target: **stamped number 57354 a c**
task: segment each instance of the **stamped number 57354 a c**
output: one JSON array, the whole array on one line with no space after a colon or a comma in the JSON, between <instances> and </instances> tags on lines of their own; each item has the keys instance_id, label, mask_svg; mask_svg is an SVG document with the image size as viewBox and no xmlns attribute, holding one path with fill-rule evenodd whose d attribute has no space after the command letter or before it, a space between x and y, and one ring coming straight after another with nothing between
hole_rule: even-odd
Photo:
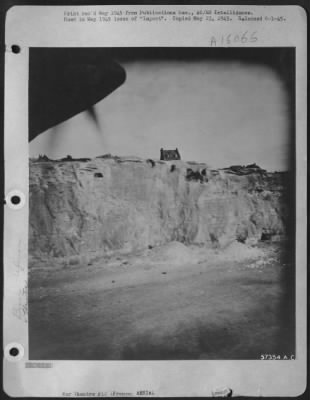
<instances>
[{"instance_id":1,"label":"stamped number 57354 a c","mask_svg":"<svg viewBox=\"0 0 310 400\"><path fill-rule=\"evenodd\" d=\"M260 359L263 360L295 360L295 355L291 354L290 355L286 355L268 354L261 354Z\"/></svg>"}]
</instances>

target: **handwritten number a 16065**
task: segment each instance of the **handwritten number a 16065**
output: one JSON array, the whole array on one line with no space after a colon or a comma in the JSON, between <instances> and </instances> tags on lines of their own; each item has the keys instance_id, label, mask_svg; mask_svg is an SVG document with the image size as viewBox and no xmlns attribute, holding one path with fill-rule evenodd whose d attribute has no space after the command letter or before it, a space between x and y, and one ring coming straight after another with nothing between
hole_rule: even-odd
<instances>
[{"instance_id":1,"label":"handwritten number a 16065","mask_svg":"<svg viewBox=\"0 0 310 400\"><path fill-rule=\"evenodd\" d=\"M214 36L211 37L210 42L210 47L216 47L217 45L224 46L234 45L239 43L240 44L253 43L257 41L258 39L256 35L256 31L250 33L246 31L239 34L232 34L222 35L218 37Z\"/></svg>"}]
</instances>

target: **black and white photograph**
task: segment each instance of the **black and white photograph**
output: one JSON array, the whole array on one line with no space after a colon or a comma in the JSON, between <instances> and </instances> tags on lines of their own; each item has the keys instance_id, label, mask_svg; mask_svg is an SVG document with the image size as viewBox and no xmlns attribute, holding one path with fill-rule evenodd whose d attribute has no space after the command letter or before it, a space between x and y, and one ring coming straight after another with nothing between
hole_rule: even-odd
<instances>
[{"instance_id":1,"label":"black and white photograph","mask_svg":"<svg viewBox=\"0 0 310 400\"><path fill-rule=\"evenodd\" d=\"M29 48L29 180L28 303L29 360L293 360L296 354L295 281L295 177L295 47L239 47L221 48L199 47L152 47L40 48Z\"/></svg>"},{"instance_id":2,"label":"black and white photograph","mask_svg":"<svg viewBox=\"0 0 310 400\"><path fill-rule=\"evenodd\" d=\"M307 179L307 14L301 6L176 4L102 5L12 6L5 16L4 130L3 351L3 390L9 397L123 397L299 397L306 390L307 374Z\"/></svg>"}]
</instances>

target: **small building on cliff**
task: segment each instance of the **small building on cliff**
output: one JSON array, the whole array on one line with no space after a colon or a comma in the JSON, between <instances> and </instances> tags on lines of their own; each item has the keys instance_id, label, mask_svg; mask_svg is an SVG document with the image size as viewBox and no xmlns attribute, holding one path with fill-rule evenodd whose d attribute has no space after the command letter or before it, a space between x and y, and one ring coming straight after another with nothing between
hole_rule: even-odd
<instances>
[{"instance_id":1,"label":"small building on cliff","mask_svg":"<svg viewBox=\"0 0 310 400\"><path fill-rule=\"evenodd\" d=\"M181 158L180 154L177 147L175 150L164 150L162 147L160 150L160 160L168 161L173 160L180 160Z\"/></svg>"}]
</instances>

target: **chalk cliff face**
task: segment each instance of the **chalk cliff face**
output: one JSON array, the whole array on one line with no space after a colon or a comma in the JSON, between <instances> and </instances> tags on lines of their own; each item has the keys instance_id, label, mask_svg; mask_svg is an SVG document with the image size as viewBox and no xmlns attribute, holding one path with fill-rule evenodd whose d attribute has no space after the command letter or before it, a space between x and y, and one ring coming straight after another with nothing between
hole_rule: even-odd
<instances>
[{"instance_id":1,"label":"chalk cliff face","mask_svg":"<svg viewBox=\"0 0 310 400\"><path fill-rule=\"evenodd\" d=\"M84 255L89 257L107 254L116 251L128 252L162 244L171 241L202 244L211 247L221 247L235 240L243 241L285 236L289 212L289 208L286 200L285 173L270 173L255 171L242 175L231 173L226 170L210 170L206 165L179 161L170 162L111 157L89 160L47 161L30 161L30 182L29 249L30 259L38 259L59 258Z\"/></svg>"}]
</instances>

